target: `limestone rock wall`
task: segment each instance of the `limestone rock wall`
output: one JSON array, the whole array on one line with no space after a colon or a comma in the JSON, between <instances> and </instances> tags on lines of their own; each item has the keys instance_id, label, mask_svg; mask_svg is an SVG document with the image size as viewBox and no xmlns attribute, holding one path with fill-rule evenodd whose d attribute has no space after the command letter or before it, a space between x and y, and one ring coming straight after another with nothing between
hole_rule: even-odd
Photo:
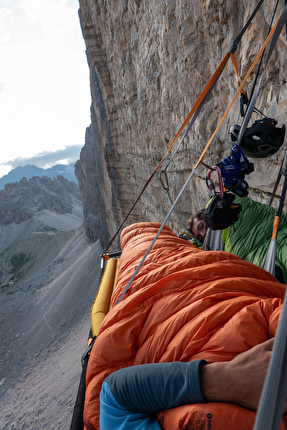
<instances>
[{"instance_id":1,"label":"limestone rock wall","mask_svg":"<svg viewBox=\"0 0 287 430\"><path fill-rule=\"evenodd\" d=\"M100 237L104 246L119 226L167 149L187 115L257 4L257 0L235 2L231 0L128 0L79 0L80 8L79 13L90 72L92 102L91 111L91 124L86 133L86 141L76 168L84 206L85 224L88 236L94 240ZM213 91L212 96L167 168L170 198L174 200L237 90L238 86L231 60ZM286 36L283 30L276 45L263 79L259 97L256 106L268 116L275 117L279 124L286 123L287 103L286 68L287 59ZM266 0L239 44L236 53L240 76L242 80L256 56L266 37L273 12L274 2ZM171 204L156 173L129 218L126 224L139 221L163 221L170 208ZM246 178L249 184L251 197L268 203L283 156L282 150L268 160L254 161L256 171ZM190 214L204 206L209 195L205 182L206 168L200 165L177 205L177 212L185 222ZM232 146L229 140L228 131L230 126L240 122L238 98L204 157L204 162L211 165L228 155ZM172 215L168 224L177 234L183 229L176 216ZM257 66L243 88L250 94L256 73ZM162 171L175 151L177 143L162 165ZM276 18L284 6L282 1L279 5ZM259 117L254 114L253 121Z\"/></svg>"}]
</instances>

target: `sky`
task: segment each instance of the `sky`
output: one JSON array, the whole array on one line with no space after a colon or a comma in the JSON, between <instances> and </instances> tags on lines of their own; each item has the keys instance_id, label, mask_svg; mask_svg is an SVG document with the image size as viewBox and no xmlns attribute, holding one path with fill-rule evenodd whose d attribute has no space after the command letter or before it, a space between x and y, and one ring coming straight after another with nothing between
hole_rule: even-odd
<instances>
[{"instance_id":1,"label":"sky","mask_svg":"<svg viewBox=\"0 0 287 430\"><path fill-rule=\"evenodd\" d=\"M59 163L68 164L79 159L81 147L84 147L85 130L90 124L90 107L91 103L89 83L89 73L85 51L85 44L82 36L78 14L79 5L78 0L0 0L0 178L19 165L34 164L44 169Z\"/></svg>"}]
</instances>

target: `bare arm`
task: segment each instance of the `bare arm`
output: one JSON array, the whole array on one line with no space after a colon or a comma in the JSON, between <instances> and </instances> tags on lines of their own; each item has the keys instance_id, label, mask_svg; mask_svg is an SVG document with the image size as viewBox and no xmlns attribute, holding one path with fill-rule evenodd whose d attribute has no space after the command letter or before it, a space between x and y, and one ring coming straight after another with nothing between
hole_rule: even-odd
<instances>
[{"instance_id":1,"label":"bare arm","mask_svg":"<svg viewBox=\"0 0 287 430\"><path fill-rule=\"evenodd\" d=\"M259 403L261 394L271 355L274 339L273 338L256 346L249 350L235 357L232 361L226 362L214 363L201 366L200 373L200 380L202 393L205 399L210 402L225 402L237 404L252 410L257 410Z\"/></svg>"},{"instance_id":2,"label":"bare arm","mask_svg":"<svg viewBox=\"0 0 287 430\"><path fill-rule=\"evenodd\" d=\"M113 373L106 378L101 391L101 407L100 422L101 429L119 428L120 424L122 429L141 429L160 430L154 412L161 410L191 403L214 402L234 403L253 410L257 410L271 355L274 339L270 339L237 356L231 361L208 364L203 361L147 364L125 368Z\"/></svg>"}]
</instances>

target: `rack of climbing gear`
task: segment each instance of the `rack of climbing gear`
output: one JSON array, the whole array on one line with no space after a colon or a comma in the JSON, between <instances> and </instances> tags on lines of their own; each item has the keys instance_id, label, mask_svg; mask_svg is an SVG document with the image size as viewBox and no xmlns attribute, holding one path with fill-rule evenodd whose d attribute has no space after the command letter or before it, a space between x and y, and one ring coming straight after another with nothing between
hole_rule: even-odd
<instances>
[{"instance_id":1,"label":"rack of climbing gear","mask_svg":"<svg viewBox=\"0 0 287 430\"><path fill-rule=\"evenodd\" d=\"M248 195L248 184L245 180L245 176L253 172L254 171L254 167L253 163L249 162L242 150L236 143L231 150L230 154L223 160L218 163L219 168L220 167L222 176L224 179L224 186L227 190L231 191L241 197L244 197Z\"/></svg>"}]
</instances>

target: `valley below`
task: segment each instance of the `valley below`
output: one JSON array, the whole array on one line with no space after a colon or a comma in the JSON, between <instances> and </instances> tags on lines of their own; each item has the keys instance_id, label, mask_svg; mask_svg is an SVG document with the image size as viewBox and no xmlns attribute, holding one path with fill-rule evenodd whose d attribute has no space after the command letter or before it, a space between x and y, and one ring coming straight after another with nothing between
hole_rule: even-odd
<instances>
[{"instance_id":1,"label":"valley below","mask_svg":"<svg viewBox=\"0 0 287 430\"><path fill-rule=\"evenodd\" d=\"M71 421L81 373L81 357L85 349L90 327L90 310L99 284L101 246L99 241L92 242L88 240L83 225L83 210L78 186L62 178L55 180L44 178L34 178L28 181L8 185L0 194L2 220L0 224L0 310L1 332L0 355L0 428L4 430L41 429L69 429Z\"/></svg>"}]
</instances>

